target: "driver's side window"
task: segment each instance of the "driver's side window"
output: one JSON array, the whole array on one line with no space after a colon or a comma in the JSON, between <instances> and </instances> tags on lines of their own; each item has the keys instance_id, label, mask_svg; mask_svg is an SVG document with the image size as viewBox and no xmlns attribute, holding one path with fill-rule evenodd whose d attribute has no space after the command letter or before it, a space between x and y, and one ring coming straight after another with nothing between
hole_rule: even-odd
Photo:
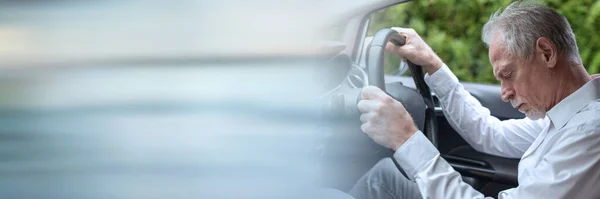
<instances>
[{"instance_id":1,"label":"driver's side window","mask_svg":"<svg viewBox=\"0 0 600 199\"><path fill-rule=\"evenodd\" d=\"M481 40L481 30L482 26L487 20L487 15L493 11L484 11L480 13L473 13L461 14L440 12L443 10L448 10L448 6L457 8L470 5L452 5L447 2L437 2L433 4L428 1L413 1L411 2L403 3L385 8L371 14L367 29L367 33L364 44L367 45L371 37L378 31L385 28L395 27L412 28L421 36L452 70L461 81L494 84L498 83L493 75L491 65L488 59L486 46ZM409 75L409 72L403 72L398 69L401 61L397 55L386 54L385 63L385 71L386 75ZM463 4L471 4L475 5L476 3L466 2ZM471 18L469 14L476 16Z\"/></svg>"},{"instance_id":2,"label":"driver's side window","mask_svg":"<svg viewBox=\"0 0 600 199\"><path fill-rule=\"evenodd\" d=\"M431 47L450 68L461 81L493 84L499 83L493 76L492 67L489 61L487 48L481 39L481 29L490 17L490 13L494 13L499 7L505 7L515 0L476 1L441 1L424 0L402 3L382 9L373 13L370 17L367 36L371 36L382 28L397 27L413 28ZM597 37L598 27L600 27L600 4L590 1L575 3L565 3L573 1L559 1L541 0L546 4L566 17L570 22L577 39L579 51L583 64L590 74L600 73L600 54L598 54L600 41ZM385 71L388 75L397 73L399 60L396 56L388 55Z\"/></svg>"},{"instance_id":3,"label":"driver's side window","mask_svg":"<svg viewBox=\"0 0 600 199\"><path fill-rule=\"evenodd\" d=\"M388 7L373 13L370 15L367 30L366 36L363 42L363 51L367 51L366 50L373 36L380 30L385 28L396 27L401 27L407 17L404 13L406 9L410 7L411 3L404 3ZM401 59L397 56L391 54L385 53L385 62L384 71L386 75L407 75L406 67L400 67ZM365 66L365 59L361 59L361 65ZM363 58L367 55L363 54Z\"/></svg>"}]
</instances>

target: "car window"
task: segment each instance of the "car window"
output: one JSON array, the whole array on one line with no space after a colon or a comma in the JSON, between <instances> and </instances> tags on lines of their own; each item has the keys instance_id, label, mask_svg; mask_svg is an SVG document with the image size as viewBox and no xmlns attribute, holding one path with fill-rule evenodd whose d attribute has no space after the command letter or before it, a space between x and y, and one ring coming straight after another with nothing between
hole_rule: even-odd
<instances>
[{"instance_id":1,"label":"car window","mask_svg":"<svg viewBox=\"0 0 600 199\"><path fill-rule=\"evenodd\" d=\"M411 6L412 2L409 2L388 7L373 13L369 18L367 33L365 40L365 45L369 45L372 38L378 31L385 28L396 27L403 27L403 20L407 16L404 16L405 10ZM401 70L399 67L402 61L399 57L388 53L385 53L385 63L384 70L386 75L409 75L409 72L403 72L406 70Z\"/></svg>"},{"instance_id":2,"label":"car window","mask_svg":"<svg viewBox=\"0 0 600 199\"><path fill-rule=\"evenodd\" d=\"M488 56L488 50L481 38L481 30L491 14L501 7L506 7L513 0L501 0L499 1L464 1L458 4L454 1L415 1L388 7L373 13L370 17L367 36L372 36L379 30L383 28L398 27L413 28L423 38L451 69L461 81L492 84L500 83L494 78ZM600 39L596 35L600 26L600 1L568 1L564 0L554 1L547 0L541 2L556 10L563 15L567 17L572 27L577 39L580 54L584 65L590 74L600 73L600 45ZM385 70L387 74L394 74L398 72L399 59L395 56L387 55Z\"/></svg>"}]
</instances>

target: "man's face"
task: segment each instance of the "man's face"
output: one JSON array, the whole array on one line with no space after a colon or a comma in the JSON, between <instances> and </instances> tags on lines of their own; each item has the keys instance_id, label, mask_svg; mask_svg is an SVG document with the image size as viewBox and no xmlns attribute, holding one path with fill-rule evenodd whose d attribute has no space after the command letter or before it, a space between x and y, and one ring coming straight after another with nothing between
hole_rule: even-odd
<instances>
[{"instance_id":1,"label":"man's face","mask_svg":"<svg viewBox=\"0 0 600 199\"><path fill-rule=\"evenodd\" d=\"M507 102L510 101L513 107L517 108L520 112L525 113L527 117L534 120L544 118L547 111L548 102L551 101L551 86L545 83L550 82L549 75L549 70L542 63L536 62L535 57L530 60L523 60L515 56L508 55L505 44L499 34L494 34L490 43L489 54L490 61L493 66L494 75L501 83L502 99Z\"/></svg>"}]
</instances>

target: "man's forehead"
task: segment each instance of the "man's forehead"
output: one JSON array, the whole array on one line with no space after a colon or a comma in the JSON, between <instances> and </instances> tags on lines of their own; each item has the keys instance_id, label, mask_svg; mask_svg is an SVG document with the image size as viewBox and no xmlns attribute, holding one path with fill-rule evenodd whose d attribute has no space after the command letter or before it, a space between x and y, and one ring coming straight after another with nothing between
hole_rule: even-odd
<instances>
[{"instance_id":1,"label":"man's forehead","mask_svg":"<svg viewBox=\"0 0 600 199\"><path fill-rule=\"evenodd\" d=\"M505 43L501 36L501 33L497 32L495 33L494 33L490 41L489 54L490 63L492 64L494 73L496 76L496 73L504 69L511 64L512 60L513 61L507 51Z\"/></svg>"},{"instance_id":2,"label":"man's forehead","mask_svg":"<svg viewBox=\"0 0 600 199\"><path fill-rule=\"evenodd\" d=\"M497 32L495 32L492 36L490 41L489 52L489 58L491 63L493 64L499 59L506 56L509 53L507 53L504 40L501 37L501 33Z\"/></svg>"}]
</instances>

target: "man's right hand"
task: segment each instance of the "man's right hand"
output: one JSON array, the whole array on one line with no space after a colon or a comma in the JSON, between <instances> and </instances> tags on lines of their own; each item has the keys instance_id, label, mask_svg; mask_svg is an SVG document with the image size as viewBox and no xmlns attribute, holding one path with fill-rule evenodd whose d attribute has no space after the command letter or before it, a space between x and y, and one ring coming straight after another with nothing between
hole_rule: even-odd
<instances>
[{"instance_id":1,"label":"man's right hand","mask_svg":"<svg viewBox=\"0 0 600 199\"><path fill-rule=\"evenodd\" d=\"M405 45L401 46L397 46L391 43L388 43L385 48L386 52L392 53L410 61L415 64L424 67L430 75L442 67L443 63L437 55L422 39L413 29L395 27L391 29L396 31L401 35L405 37Z\"/></svg>"}]
</instances>

